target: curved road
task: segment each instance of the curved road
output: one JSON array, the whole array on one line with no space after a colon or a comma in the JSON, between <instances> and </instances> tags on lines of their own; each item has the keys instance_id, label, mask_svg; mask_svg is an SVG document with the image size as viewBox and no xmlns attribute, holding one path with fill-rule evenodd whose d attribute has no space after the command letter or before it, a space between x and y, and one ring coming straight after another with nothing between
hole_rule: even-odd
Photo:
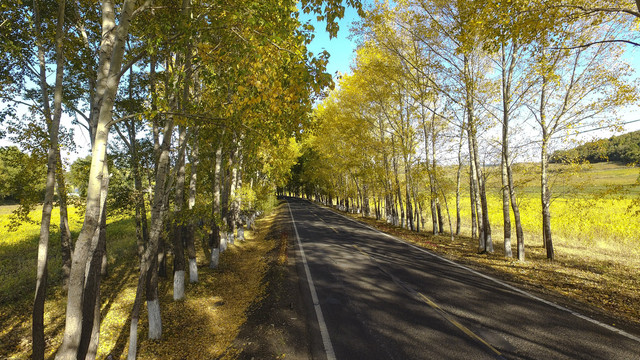
<instances>
[{"instance_id":1,"label":"curved road","mask_svg":"<svg viewBox=\"0 0 640 360\"><path fill-rule=\"evenodd\" d=\"M456 264L304 200L287 198L297 240L296 254L301 280L309 295L311 311L317 321L314 327L319 338L314 357L333 359L615 359L640 359L640 338L582 316Z\"/></svg>"}]
</instances>

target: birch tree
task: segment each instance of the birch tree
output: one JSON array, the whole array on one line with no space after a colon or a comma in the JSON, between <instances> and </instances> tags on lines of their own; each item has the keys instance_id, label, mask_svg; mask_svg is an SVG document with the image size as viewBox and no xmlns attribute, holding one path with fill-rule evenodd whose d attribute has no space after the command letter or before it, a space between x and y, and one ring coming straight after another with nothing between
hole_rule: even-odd
<instances>
[{"instance_id":1,"label":"birch tree","mask_svg":"<svg viewBox=\"0 0 640 360\"><path fill-rule=\"evenodd\" d=\"M569 49L566 44L575 42L576 37L594 36L593 32L598 30L587 26L584 22L578 21L567 28L565 34L559 34L559 39L540 44L552 48L539 51L537 58L540 83L539 96L531 112L539 126L541 137L541 170L540 179L541 183L542 225L543 240L548 259L553 260L555 256L551 228L551 215L550 208L552 196L549 180L549 156L550 148L556 136L562 133L571 133L571 129L588 124L606 124L607 120L599 116L609 113L622 106L636 101L637 95L635 88L627 81L631 70L620 58L622 53L620 48L603 43L585 48Z\"/></svg>"},{"instance_id":2,"label":"birch tree","mask_svg":"<svg viewBox=\"0 0 640 360\"><path fill-rule=\"evenodd\" d=\"M85 218L82 229L76 242L70 274L65 326L63 342L56 355L56 359L72 359L85 353L89 349L80 349L82 336L91 337L91 332L83 328L83 303L87 302L83 297L85 282L85 270L88 260L92 258L97 250L97 246L92 246L91 241L99 225L101 210L101 200L103 180L107 175L104 168L109 129L112 124L112 112L116 93L118 88L123 57L125 50L125 45L132 19L149 4L147 3L136 9L135 2L127 0L123 4L118 21L116 26L114 4L110 1L104 1L101 8L102 18L103 39L100 46L101 54L101 60L98 70L97 93L101 100L95 102L100 104L99 109L95 111L97 120L95 138L92 149L92 160L87 195Z\"/></svg>"}]
</instances>

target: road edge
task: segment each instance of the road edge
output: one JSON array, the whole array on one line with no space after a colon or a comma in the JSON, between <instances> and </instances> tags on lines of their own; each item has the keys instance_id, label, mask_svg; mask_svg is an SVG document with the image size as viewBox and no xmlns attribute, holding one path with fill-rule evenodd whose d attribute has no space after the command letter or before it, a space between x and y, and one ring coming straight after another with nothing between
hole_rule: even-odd
<instances>
[{"instance_id":1,"label":"road edge","mask_svg":"<svg viewBox=\"0 0 640 360\"><path fill-rule=\"evenodd\" d=\"M373 227L366 223L357 220L343 214L330 207L325 207L338 215L362 226L368 229L379 233L398 242L403 243L420 251L425 253L430 256L437 258L488 280L535 300L565 312L625 337L636 342L640 343L640 337L618 328L592 318L588 316L538 296L493 277L485 274L466 266L453 261L422 247L420 247L405 240L392 235L381 230ZM322 206L307 199L302 199L318 207Z\"/></svg>"}]
</instances>

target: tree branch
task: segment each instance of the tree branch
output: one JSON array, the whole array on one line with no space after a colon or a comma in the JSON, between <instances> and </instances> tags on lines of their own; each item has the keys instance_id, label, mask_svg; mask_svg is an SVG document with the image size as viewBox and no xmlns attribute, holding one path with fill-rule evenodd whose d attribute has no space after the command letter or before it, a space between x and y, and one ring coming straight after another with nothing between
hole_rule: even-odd
<instances>
[{"instance_id":1,"label":"tree branch","mask_svg":"<svg viewBox=\"0 0 640 360\"><path fill-rule=\"evenodd\" d=\"M174 112L158 112L157 115L168 115L179 116L187 118L192 118L217 121L226 120L226 118L214 117L209 116L205 115L193 114ZM136 113L120 117L121 118L111 120L106 126L110 127L120 122L139 116L144 115L144 113L140 112Z\"/></svg>"},{"instance_id":2,"label":"tree branch","mask_svg":"<svg viewBox=\"0 0 640 360\"><path fill-rule=\"evenodd\" d=\"M552 47L548 49L557 50L571 50L590 47L591 46L600 44L615 43L622 43L629 44L635 46L640 47L640 43L628 40L619 40L616 39L612 40L604 40L591 42L584 44L579 45L570 47Z\"/></svg>"},{"instance_id":3,"label":"tree branch","mask_svg":"<svg viewBox=\"0 0 640 360\"><path fill-rule=\"evenodd\" d=\"M122 133L116 123L115 125L113 126L121 139L129 149L131 151L132 148L131 145L124 135Z\"/></svg>"},{"instance_id":4,"label":"tree branch","mask_svg":"<svg viewBox=\"0 0 640 360\"><path fill-rule=\"evenodd\" d=\"M147 54L145 49L135 56L126 64L122 67L120 73L118 74L118 78L120 78L136 63L140 60Z\"/></svg>"},{"instance_id":5,"label":"tree branch","mask_svg":"<svg viewBox=\"0 0 640 360\"><path fill-rule=\"evenodd\" d=\"M293 52L289 50L278 45L271 40L267 38L264 34L261 33L256 30L251 30L256 34L262 36L264 36L269 43L277 49L281 51L283 51L295 56L296 54Z\"/></svg>"},{"instance_id":6,"label":"tree branch","mask_svg":"<svg viewBox=\"0 0 640 360\"><path fill-rule=\"evenodd\" d=\"M603 12L606 13L624 13L640 18L640 0L636 0L636 4L637 4L639 8L638 12L630 9L618 8L590 8L578 5L568 5L566 4L554 5L550 7L561 8L578 9L588 14L589 13Z\"/></svg>"},{"instance_id":7,"label":"tree branch","mask_svg":"<svg viewBox=\"0 0 640 360\"><path fill-rule=\"evenodd\" d=\"M137 9L133 12L131 17L132 19L141 12L142 12L148 8L150 7L152 1L150 0L146 0L144 4L142 5Z\"/></svg>"},{"instance_id":8,"label":"tree branch","mask_svg":"<svg viewBox=\"0 0 640 360\"><path fill-rule=\"evenodd\" d=\"M0 99L1 99L5 101L10 102L21 105L24 105L30 108L30 109L34 109L44 115L44 113L39 107L34 104L29 104L29 103L18 100L4 96L3 95Z\"/></svg>"},{"instance_id":9,"label":"tree branch","mask_svg":"<svg viewBox=\"0 0 640 360\"><path fill-rule=\"evenodd\" d=\"M80 115L87 123L88 125L90 122L89 117L77 108L71 103L67 102L66 104L65 102L65 106L74 111L75 113Z\"/></svg>"}]
</instances>

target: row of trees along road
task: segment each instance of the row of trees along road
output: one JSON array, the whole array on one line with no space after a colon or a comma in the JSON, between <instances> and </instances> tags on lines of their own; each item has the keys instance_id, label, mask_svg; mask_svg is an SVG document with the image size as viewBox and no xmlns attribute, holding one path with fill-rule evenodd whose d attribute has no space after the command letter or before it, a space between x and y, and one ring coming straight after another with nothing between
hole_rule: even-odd
<instances>
[{"instance_id":1,"label":"row of trees along road","mask_svg":"<svg viewBox=\"0 0 640 360\"><path fill-rule=\"evenodd\" d=\"M354 31L361 41L351 75L343 76L337 89L316 108L316 132L306 143L288 190L331 203L335 197L341 206L370 215L373 203L376 218L417 231L424 226L423 212L431 212L433 234L443 233L447 228L452 237L460 232L461 182L468 182L470 191L472 237L477 238L479 252L493 252L492 231L488 213L485 164L500 164L505 256L511 257L511 210L515 224L518 260L525 261L524 239L512 167L517 158L533 146L540 161L541 212L543 241L549 260L554 258L550 206L552 195L549 177L549 152L553 143L583 127L616 126L615 109L637 104L638 95L632 69L622 58L624 46L637 46L640 2L622 1L455 1L431 0L378 3L369 10ZM447 195L455 192L456 223L454 227Z\"/></svg>"},{"instance_id":2,"label":"row of trees along road","mask_svg":"<svg viewBox=\"0 0 640 360\"><path fill-rule=\"evenodd\" d=\"M255 209L256 197L266 197L283 184L297 150L290 138L306 127L313 99L332 81L324 71L328 53L314 55L305 49L312 37L312 26L298 22L298 8L328 21L327 31L334 37L338 29L335 20L345 13L340 1L239 1L211 2L194 0L172 1L66 1L37 0L2 3L0 25L1 48L0 95L4 104L3 119L14 117L12 128L22 130L41 124L38 131L22 131L38 137L47 165L37 266L37 280L33 314L33 359L45 358L44 318L50 221L56 187L60 199L67 303L63 343L57 351L56 359L95 359L100 329L100 279L106 275L106 225L111 161L108 154L119 154L118 166L128 166L134 189L130 204L135 207L140 271L132 317L128 358L136 358L137 328L141 305L146 300L149 317L149 338L160 338L162 331L157 291L158 276L166 276L164 230L171 227L174 257L174 300L184 297L185 271L188 265L190 281L198 281L193 234L197 222L209 228L211 265L216 267L221 237L238 226L241 209ZM92 156L77 165L87 169L86 183L80 187L86 194L84 225L76 240L72 238L66 226L66 192L60 152L61 117L66 113L90 133ZM346 5L360 9L359 1L348 0ZM27 106L30 112L18 111L18 105Z\"/></svg>"}]
</instances>

